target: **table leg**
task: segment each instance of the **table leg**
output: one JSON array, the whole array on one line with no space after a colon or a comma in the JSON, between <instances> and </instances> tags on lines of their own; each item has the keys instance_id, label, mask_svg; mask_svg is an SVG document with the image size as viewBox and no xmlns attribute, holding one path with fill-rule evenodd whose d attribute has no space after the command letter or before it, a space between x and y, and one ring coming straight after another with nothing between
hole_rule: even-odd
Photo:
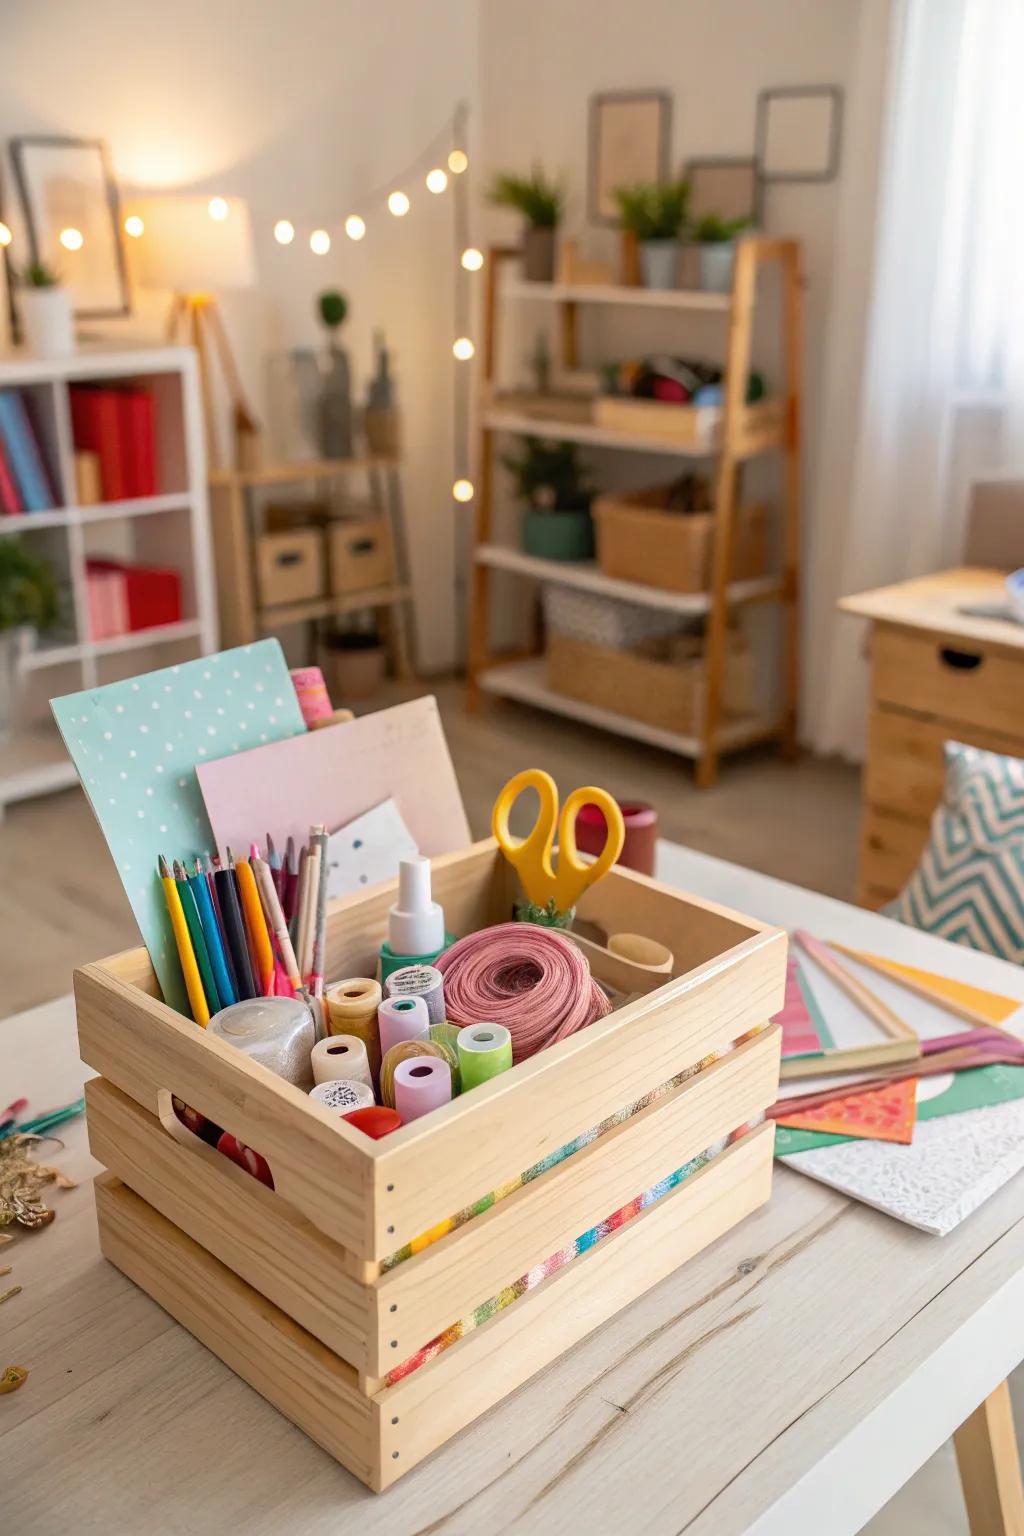
<instances>
[{"instance_id":1,"label":"table leg","mask_svg":"<svg viewBox=\"0 0 1024 1536\"><path fill-rule=\"evenodd\" d=\"M956 1432L954 1440L959 1472L972 1536L1024 1536L1024 1493L1008 1383L1005 1379Z\"/></svg>"}]
</instances>

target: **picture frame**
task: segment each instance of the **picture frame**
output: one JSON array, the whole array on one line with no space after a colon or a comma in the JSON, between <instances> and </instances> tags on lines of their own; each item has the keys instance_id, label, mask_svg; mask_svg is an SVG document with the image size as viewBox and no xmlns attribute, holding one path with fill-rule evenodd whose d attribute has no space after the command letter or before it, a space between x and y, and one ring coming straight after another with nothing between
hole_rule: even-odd
<instances>
[{"instance_id":1,"label":"picture frame","mask_svg":"<svg viewBox=\"0 0 1024 1536\"><path fill-rule=\"evenodd\" d=\"M843 94L836 85L771 88L759 93L756 120L755 153L763 182L828 182L838 176Z\"/></svg>"},{"instance_id":2,"label":"picture frame","mask_svg":"<svg viewBox=\"0 0 1024 1536\"><path fill-rule=\"evenodd\" d=\"M590 98L588 136L587 215L590 224L608 227L619 227L619 213L614 198L614 188L645 182L662 182L668 179L672 96L665 90L630 90L595 94Z\"/></svg>"},{"instance_id":3,"label":"picture frame","mask_svg":"<svg viewBox=\"0 0 1024 1536\"><path fill-rule=\"evenodd\" d=\"M761 179L759 161L753 157L702 156L692 158L685 163L682 174L690 187L689 209L691 218L696 221L710 214L717 214L727 220L748 218L757 226L761 221Z\"/></svg>"},{"instance_id":4,"label":"picture frame","mask_svg":"<svg viewBox=\"0 0 1024 1536\"><path fill-rule=\"evenodd\" d=\"M117 188L105 140L44 135L14 137L11 141L11 164L28 240L29 259L56 268L73 297L75 316L81 319L117 318L131 312ZM85 237L80 249L72 252L60 245L60 230L73 227Z\"/></svg>"}]
</instances>

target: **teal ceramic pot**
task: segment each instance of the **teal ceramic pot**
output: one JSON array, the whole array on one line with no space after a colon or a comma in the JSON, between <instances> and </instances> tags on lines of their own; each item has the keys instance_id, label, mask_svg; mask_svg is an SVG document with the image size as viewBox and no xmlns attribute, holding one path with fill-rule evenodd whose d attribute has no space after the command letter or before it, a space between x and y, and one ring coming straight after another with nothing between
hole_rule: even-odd
<instances>
[{"instance_id":1,"label":"teal ceramic pot","mask_svg":"<svg viewBox=\"0 0 1024 1536\"><path fill-rule=\"evenodd\" d=\"M590 511L543 511L529 510L524 514L523 535L523 547L526 553L536 557L561 561L581 561L594 558L594 534Z\"/></svg>"}]
</instances>

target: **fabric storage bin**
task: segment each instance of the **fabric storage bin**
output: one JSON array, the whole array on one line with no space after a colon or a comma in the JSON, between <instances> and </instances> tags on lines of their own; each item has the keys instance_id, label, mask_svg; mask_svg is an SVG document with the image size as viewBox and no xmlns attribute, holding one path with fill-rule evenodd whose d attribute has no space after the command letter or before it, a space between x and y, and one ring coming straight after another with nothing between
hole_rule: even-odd
<instances>
[{"instance_id":1,"label":"fabric storage bin","mask_svg":"<svg viewBox=\"0 0 1024 1536\"><path fill-rule=\"evenodd\" d=\"M598 563L605 575L678 592L702 592L710 589L714 525L714 512L683 513L664 510L671 489L670 485L635 492L597 497L593 505ZM751 580L765 575L767 568L767 510L759 505L737 510L731 580Z\"/></svg>"},{"instance_id":2,"label":"fabric storage bin","mask_svg":"<svg viewBox=\"0 0 1024 1536\"><path fill-rule=\"evenodd\" d=\"M615 649L575 640L556 633L547 637L547 685L557 693L673 733L691 734L699 730L702 717L705 675L704 645L701 637L685 636L658 645L661 654L645 654L643 648ZM753 688L753 657L745 637L740 631L731 634L726 659L722 701L725 715L742 715L751 711Z\"/></svg>"},{"instance_id":3,"label":"fabric storage bin","mask_svg":"<svg viewBox=\"0 0 1024 1536\"><path fill-rule=\"evenodd\" d=\"M629 647L645 640L682 633L686 621L674 613L564 586L546 585L543 594L544 617L548 632L591 643L616 648Z\"/></svg>"},{"instance_id":4,"label":"fabric storage bin","mask_svg":"<svg viewBox=\"0 0 1024 1536\"><path fill-rule=\"evenodd\" d=\"M338 595L389 584L394 576L390 530L386 517L333 521L328 528L331 593Z\"/></svg>"},{"instance_id":5,"label":"fabric storage bin","mask_svg":"<svg viewBox=\"0 0 1024 1536\"><path fill-rule=\"evenodd\" d=\"M371 1141L292 1086L164 1005L146 951L134 950L75 972L80 1053L101 1076L87 1085L90 1148L109 1171L96 1184L102 1252L222 1359L369 1486L383 1489L584 1336L766 1201L771 1186L773 1127L756 1123L778 1094L780 1030L768 1022L783 1004L786 934L616 866L578 905L590 933L643 932L674 950L674 971L662 984L591 939L580 939L595 976L627 999L606 1017L380 1141ZM463 934L507 919L519 882L492 839L432 861L433 889L452 931ZM328 976L373 975L397 881L330 904L327 931ZM274 1177L272 1190L183 1129L171 1110L172 1094L265 1156Z\"/></svg>"},{"instance_id":6,"label":"fabric storage bin","mask_svg":"<svg viewBox=\"0 0 1024 1536\"><path fill-rule=\"evenodd\" d=\"M260 604L272 606L314 599L324 595L324 572L322 536L315 528L297 528L287 531L262 533L256 541L256 572Z\"/></svg>"}]
</instances>

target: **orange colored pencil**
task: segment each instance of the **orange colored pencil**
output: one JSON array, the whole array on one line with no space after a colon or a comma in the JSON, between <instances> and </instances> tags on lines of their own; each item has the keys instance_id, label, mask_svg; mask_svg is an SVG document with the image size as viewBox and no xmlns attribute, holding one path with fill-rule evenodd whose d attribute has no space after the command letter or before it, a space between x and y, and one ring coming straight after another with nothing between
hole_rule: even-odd
<instances>
[{"instance_id":1,"label":"orange colored pencil","mask_svg":"<svg viewBox=\"0 0 1024 1536\"><path fill-rule=\"evenodd\" d=\"M242 910L259 977L259 982L264 996L272 995L274 970L273 952L269 933L253 871L249 863L244 858L234 863L230 849L228 849L229 867L233 864L236 873Z\"/></svg>"}]
</instances>

